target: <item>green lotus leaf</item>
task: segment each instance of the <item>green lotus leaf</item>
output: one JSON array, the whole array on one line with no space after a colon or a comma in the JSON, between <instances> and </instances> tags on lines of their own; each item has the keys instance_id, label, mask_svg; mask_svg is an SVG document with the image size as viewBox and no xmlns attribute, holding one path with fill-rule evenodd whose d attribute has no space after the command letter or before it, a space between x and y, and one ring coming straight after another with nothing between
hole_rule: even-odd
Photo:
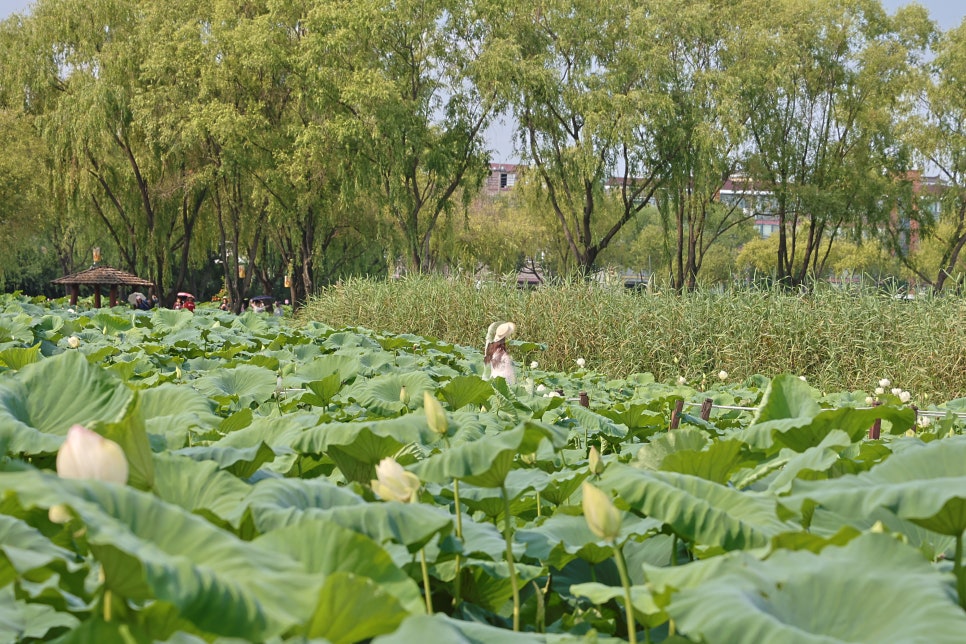
<instances>
[{"instance_id":1,"label":"green lotus leaf","mask_svg":"<svg viewBox=\"0 0 966 644\"><path fill-rule=\"evenodd\" d=\"M429 642L457 642L469 644L489 644L496 642L511 644L541 644L548 641L548 637L543 634L515 632L483 623L459 620L438 613L431 616L409 616L393 634L379 636L372 640L373 644L425 644Z\"/></svg>"},{"instance_id":2,"label":"green lotus leaf","mask_svg":"<svg viewBox=\"0 0 966 644\"><path fill-rule=\"evenodd\" d=\"M0 384L0 431L10 431L9 451L13 453L39 454L56 452L70 428L73 424L89 425L96 421L115 421L125 416L133 399L133 392L104 370L91 364L77 351L69 351L24 367L5 386Z\"/></svg>"},{"instance_id":3,"label":"green lotus leaf","mask_svg":"<svg viewBox=\"0 0 966 644\"><path fill-rule=\"evenodd\" d=\"M0 320L0 343L5 343L9 342L15 345L27 345L32 344L35 340L34 333L30 323L32 320L27 316L18 316L14 318L7 317Z\"/></svg>"},{"instance_id":4,"label":"green lotus leaf","mask_svg":"<svg viewBox=\"0 0 966 644\"><path fill-rule=\"evenodd\" d=\"M205 446L191 447L174 450L173 454L182 455L196 461L214 461L220 469L227 470L237 477L243 479L249 478L265 464L275 460L275 452L266 443L262 442L257 445L249 447L238 447L216 444Z\"/></svg>"},{"instance_id":5,"label":"green lotus leaf","mask_svg":"<svg viewBox=\"0 0 966 644\"><path fill-rule=\"evenodd\" d=\"M41 352L41 344L39 343L31 347L13 347L0 351L0 364L9 369L14 370L21 370L25 365L36 363L43 359Z\"/></svg>"},{"instance_id":6,"label":"green lotus leaf","mask_svg":"<svg viewBox=\"0 0 966 644\"><path fill-rule=\"evenodd\" d=\"M424 443L434 439L423 416L406 415L398 418L365 422L348 422L319 425L305 430L292 441L292 448L303 454L327 454L331 457L348 480L368 484L375 476L375 465L384 458L395 455L404 445L415 442Z\"/></svg>"},{"instance_id":7,"label":"green lotus leaf","mask_svg":"<svg viewBox=\"0 0 966 644\"><path fill-rule=\"evenodd\" d=\"M100 330L105 335L116 335L133 329L135 325L133 320L129 317L122 316L108 310L99 310L91 319L91 325Z\"/></svg>"},{"instance_id":8,"label":"green lotus leaf","mask_svg":"<svg viewBox=\"0 0 966 644\"><path fill-rule=\"evenodd\" d=\"M840 458L841 451L852 444L851 440L847 434L839 430L832 430L818 446L809 448L800 454L791 450L782 450L779 456L784 456L787 460L783 468L769 485L768 490L774 493L779 494L786 492L791 488L792 481L803 473L823 473L828 471Z\"/></svg>"},{"instance_id":9,"label":"green lotus leaf","mask_svg":"<svg viewBox=\"0 0 966 644\"><path fill-rule=\"evenodd\" d=\"M506 561L471 560L466 560L461 577L461 593L464 600L492 612L498 612L505 608L512 596L512 582ZM544 574L544 569L540 566L527 565L516 562L515 569L518 583L523 586Z\"/></svg>"},{"instance_id":10,"label":"green lotus leaf","mask_svg":"<svg viewBox=\"0 0 966 644\"><path fill-rule=\"evenodd\" d=\"M778 551L762 563L750 557L728 557L713 575L672 595L666 609L682 634L693 640L742 643L777 642L811 643L908 641L957 642L966 630L966 616L950 594L947 579L913 549L884 534L866 534L841 547L826 547L819 556L807 551ZM896 593L895 579L902 578L902 592Z\"/></svg>"},{"instance_id":11,"label":"green lotus leaf","mask_svg":"<svg viewBox=\"0 0 966 644\"><path fill-rule=\"evenodd\" d=\"M521 424L509 431L494 435L487 435L475 441L462 443L419 462L411 468L422 480L441 483L454 479L459 479L480 487L501 487L510 471L514 457L519 454L533 454L544 439L548 439L554 447L562 447L567 441L563 429L531 421Z\"/></svg>"},{"instance_id":12,"label":"green lotus leaf","mask_svg":"<svg viewBox=\"0 0 966 644\"><path fill-rule=\"evenodd\" d=\"M602 490L614 492L633 509L667 524L676 534L693 543L730 550L766 546L772 536L795 528L781 520L777 517L777 502L773 497L751 492L743 492L693 476L669 472L651 472L612 462L606 469L597 484Z\"/></svg>"},{"instance_id":13,"label":"green lotus leaf","mask_svg":"<svg viewBox=\"0 0 966 644\"><path fill-rule=\"evenodd\" d=\"M20 519L0 513L0 589L17 581L28 581L41 582L56 574L65 579L70 576L71 588L83 588L84 571L77 572L82 566L77 563L75 554L51 541L38 530Z\"/></svg>"},{"instance_id":14,"label":"green lotus leaf","mask_svg":"<svg viewBox=\"0 0 966 644\"><path fill-rule=\"evenodd\" d=\"M661 471L665 457L678 451L699 452L707 447L711 439L707 433L694 428L687 427L676 430L666 432L652 438L638 450L636 457L632 464L643 469Z\"/></svg>"},{"instance_id":15,"label":"green lotus leaf","mask_svg":"<svg viewBox=\"0 0 966 644\"><path fill-rule=\"evenodd\" d=\"M335 506L327 509L284 507L277 507L253 503L248 510L256 529L261 534L287 526L318 520L331 521L367 536L379 544L392 542L404 545L412 552L416 552L437 535L448 535L453 529L453 517L441 509L418 504L404 504L397 502L384 502Z\"/></svg>"},{"instance_id":16,"label":"green lotus leaf","mask_svg":"<svg viewBox=\"0 0 966 644\"><path fill-rule=\"evenodd\" d=\"M578 431L586 432L590 438L599 434L611 441L621 442L626 438L628 433L628 427L616 424L609 418L581 406L571 404L568 408L568 413L578 424Z\"/></svg>"},{"instance_id":17,"label":"green lotus leaf","mask_svg":"<svg viewBox=\"0 0 966 644\"><path fill-rule=\"evenodd\" d=\"M585 517L562 514L558 514L544 520L535 527L518 529L513 538L527 545L527 555L549 564L557 568L561 568L573 559L578 557L590 563L595 564L608 560L614 555L613 548L590 531ZM632 537L642 537L659 530L664 523L655 519L638 517L624 513L618 542L623 542Z\"/></svg>"},{"instance_id":18,"label":"green lotus leaf","mask_svg":"<svg viewBox=\"0 0 966 644\"><path fill-rule=\"evenodd\" d=\"M60 612L50 606L38 603L27 603L16 598L14 587L11 585L0 588L0 640L10 642L42 641L66 631L74 630L80 623L76 617L66 612Z\"/></svg>"},{"instance_id":19,"label":"green lotus leaf","mask_svg":"<svg viewBox=\"0 0 966 644\"><path fill-rule=\"evenodd\" d=\"M353 386L346 391L345 395L354 399L362 406L368 410L383 417L397 416L402 410L407 408L407 404L401 401L401 391L405 388L408 399L414 401L421 401L424 390L434 388L435 383L429 375L420 371L404 373L394 373L376 376L366 380L356 380Z\"/></svg>"},{"instance_id":20,"label":"green lotus leaf","mask_svg":"<svg viewBox=\"0 0 966 644\"><path fill-rule=\"evenodd\" d=\"M0 487L17 495L24 506L49 507L62 502L71 508L86 526L86 539L94 556L103 565L106 587L131 600L159 600L169 602L177 608L180 616L204 631L217 635L265 640L306 622L310 614L318 583L302 571L300 565L282 552L268 552L219 529L192 513L132 488L93 481L67 480L39 472L0 473Z\"/></svg>"},{"instance_id":21,"label":"green lotus leaf","mask_svg":"<svg viewBox=\"0 0 966 644\"><path fill-rule=\"evenodd\" d=\"M328 405L333 398L342 389L343 381L338 373L333 373L319 380L305 382L304 387L309 391L299 396L299 402L321 407Z\"/></svg>"},{"instance_id":22,"label":"green lotus leaf","mask_svg":"<svg viewBox=\"0 0 966 644\"><path fill-rule=\"evenodd\" d=\"M883 508L901 518L943 535L960 536L966 529L966 437L958 437L918 445L894 454L868 471L825 481L794 481L790 497L780 499L784 506L800 511L810 502L829 509L842 516L860 518L868 516L879 508Z\"/></svg>"},{"instance_id":23,"label":"green lotus leaf","mask_svg":"<svg viewBox=\"0 0 966 644\"><path fill-rule=\"evenodd\" d=\"M853 442L861 439L876 420L881 419L891 422L893 433L903 433L915 423L915 412L909 408L897 408L886 405L865 409L845 407L823 410L813 398L812 388L794 376L785 374L775 378L766 390L762 404L749 427L738 433L736 437L755 448L772 450L774 445L788 447L799 453L820 444L832 430L843 430Z\"/></svg>"},{"instance_id":24,"label":"green lotus leaf","mask_svg":"<svg viewBox=\"0 0 966 644\"><path fill-rule=\"evenodd\" d=\"M631 586L630 592L632 605L638 623L645 622L655 625L665 622L666 617L662 609L655 602L650 592L644 586ZM595 582L589 582L570 586L570 591L574 596L584 598L596 605L600 606L612 601L617 601L623 609L624 589L620 586L611 586ZM610 549L612 555L614 551Z\"/></svg>"},{"instance_id":25,"label":"green lotus leaf","mask_svg":"<svg viewBox=\"0 0 966 644\"><path fill-rule=\"evenodd\" d=\"M408 613L425 613L425 603L419 588L412 578L395 564L389 554L371 538L333 522L319 519L277 529L255 539L253 543L270 551L284 552L301 563L306 571L311 574L330 575L337 572L347 573L374 581L387 593L396 599Z\"/></svg>"},{"instance_id":26,"label":"green lotus leaf","mask_svg":"<svg viewBox=\"0 0 966 644\"><path fill-rule=\"evenodd\" d=\"M333 374L338 374L339 381L346 383L353 381L362 370L362 365L357 357L345 355L328 354L318 356L308 361L300 363L292 374L287 378L294 384L304 383L321 380Z\"/></svg>"},{"instance_id":27,"label":"green lotus leaf","mask_svg":"<svg viewBox=\"0 0 966 644\"><path fill-rule=\"evenodd\" d=\"M246 365L241 365L234 368L227 368L219 369L209 372L193 381L192 385L201 392L213 398L233 400L238 402L232 408L237 409L263 403L268 400L274 395L277 383L276 374L271 371L258 367Z\"/></svg>"},{"instance_id":28,"label":"green lotus leaf","mask_svg":"<svg viewBox=\"0 0 966 644\"><path fill-rule=\"evenodd\" d=\"M217 463L209 460L196 461L188 457L171 453L155 454L154 461L155 483L153 488L156 495L162 500L207 517L225 520L237 512L238 507L251 491L252 487L230 474L222 470Z\"/></svg>"},{"instance_id":29,"label":"green lotus leaf","mask_svg":"<svg viewBox=\"0 0 966 644\"><path fill-rule=\"evenodd\" d=\"M320 639L335 644L351 644L394 631L410 613L400 603L396 598L371 579L344 572L336 572L328 577L320 593L315 611L305 631L307 637Z\"/></svg>"},{"instance_id":30,"label":"green lotus leaf","mask_svg":"<svg viewBox=\"0 0 966 644\"><path fill-rule=\"evenodd\" d=\"M191 388L168 383L145 389L139 391L139 405L148 433L163 435L168 439L168 445L176 449L184 444L185 438L190 431L206 431L218 427L223 420L213 412L212 402L199 392Z\"/></svg>"},{"instance_id":31,"label":"green lotus leaf","mask_svg":"<svg viewBox=\"0 0 966 644\"><path fill-rule=\"evenodd\" d=\"M493 387L477 375L464 375L452 379L438 390L452 411L456 411L468 405L484 405L493 394Z\"/></svg>"}]
</instances>

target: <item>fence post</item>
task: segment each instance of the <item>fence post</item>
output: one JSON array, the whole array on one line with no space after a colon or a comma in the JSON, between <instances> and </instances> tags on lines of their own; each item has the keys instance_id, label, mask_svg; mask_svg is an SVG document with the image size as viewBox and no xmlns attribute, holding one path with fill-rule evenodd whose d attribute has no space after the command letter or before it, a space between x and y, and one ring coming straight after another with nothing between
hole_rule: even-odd
<instances>
[{"instance_id":1,"label":"fence post","mask_svg":"<svg viewBox=\"0 0 966 644\"><path fill-rule=\"evenodd\" d=\"M709 398L703 401L701 407L700 414L700 418L705 421L709 421L713 405L713 400Z\"/></svg>"},{"instance_id":2,"label":"fence post","mask_svg":"<svg viewBox=\"0 0 966 644\"><path fill-rule=\"evenodd\" d=\"M684 400L679 398L676 402L673 410L671 416L669 429L673 430L678 428L681 414L683 410Z\"/></svg>"},{"instance_id":3,"label":"fence post","mask_svg":"<svg viewBox=\"0 0 966 644\"><path fill-rule=\"evenodd\" d=\"M589 407L589 397L587 391L580 391L578 397L579 404L584 407Z\"/></svg>"},{"instance_id":4,"label":"fence post","mask_svg":"<svg viewBox=\"0 0 966 644\"><path fill-rule=\"evenodd\" d=\"M871 440L879 440L880 436L881 426L881 419L876 419L873 424L870 428L868 434L868 438ZM873 408L881 405L880 401L877 400L872 403Z\"/></svg>"}]
</instances>

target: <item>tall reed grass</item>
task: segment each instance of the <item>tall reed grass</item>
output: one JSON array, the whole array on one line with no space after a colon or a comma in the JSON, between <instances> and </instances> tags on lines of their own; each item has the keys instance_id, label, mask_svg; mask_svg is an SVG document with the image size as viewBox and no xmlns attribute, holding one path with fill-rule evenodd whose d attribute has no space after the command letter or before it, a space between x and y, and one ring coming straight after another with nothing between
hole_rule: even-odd
<instances>
[{"instance_id":1,"label":"tall reed grass","mask_svg":"<svg viewBox=\"0 0 966 644\"><path fill-rule=\"evenodd\" d=\"M805 376L811 384L825 391L872 390L883 376L917 396L945 400L966 396L966 299L954 296L905 300L874 292L856 294L828 288L807 294L789 295L776 291L698 292L682 296L666 293L641 293L583 283L555 285L526 290L498 283L475 284L472 280L419 276L396 281L353 279L325 289L306 306L301 316L336 326L356 326L394 333L413 333L464 345L481 346L487 326L495 320L511 320L517 324L516 339L546 344L546 350L516 357L520 362L538 361L542 369L566 371L575 369L576 358L584 358L588 368L619 379L635 372L652 372L659 381L672 381L682 376L693 382L725 370L731 380L761 374L771 377L784 372Z\"/></svg>"}]
</instances>

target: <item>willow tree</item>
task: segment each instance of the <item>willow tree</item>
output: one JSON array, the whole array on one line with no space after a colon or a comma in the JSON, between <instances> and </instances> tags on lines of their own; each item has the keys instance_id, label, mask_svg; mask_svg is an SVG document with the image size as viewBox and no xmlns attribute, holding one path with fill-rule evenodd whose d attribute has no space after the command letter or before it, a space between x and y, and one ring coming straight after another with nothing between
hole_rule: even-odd
<instances>
[{"instance_id":1,"label":"willow tree","mask_svg":"<svg viewBox=\"0 0 966 644\"><path fill-rule=\"evenodd\" d=\"M498 20L504 39L503 90L518 128L516 139L523 161L530 166L531 183L539 190L546 210L552 215L569 252L572 267L584 272L593 268L599 256L631 220L648 204L666 173L674 153L660 144L673 110L673 98L657 89L668 64L666 42L669 36L653 19L652 3L552 0L534 6L518 4L508 8L506 17Z\"/></svg>"},{"instance_id":2,"label":"willow tree","mask_svg":"<svg viewBox=\"0 0 966 644\"><path fill-rule=\"evenodd\" d=\"M797 284L822 273L834 240L844 231L858 232L887 220L892 209L891 198L883 198L892 184L891 178L902 174L904 158L895 138L896 109L908 87L912 65L923 44L917 32L899 27L915 10L890 20L876 0L785 0L769 4L747 3L742 13L750 19L741 35L741 56L735 58L734 73L743 80L741 98L747 105L750 153L746 162L750 175L773 193L774 215L779 219L776 278L785 284Z\"/></svg>"},{"instance_id":3,"label":"willow tree","mask_svg":"<svg viewBox=\"0 0 966 644\"><path fill-rule=\"evenodd\" d=\"M729 74L728 62L741 53L735 51L731 35L737 30L740 14L723 16L718 3L703 1L684 6L673 0L669 2L654 2L652 20L661 24L661 41L668 62L655 89L673 99L667 126L657 142L665 157L671 160L664 183L656 197L664 228L668 259L671 266L671 286L679 292L696 288L704 259L712 245L724 235L754 215L737 200L727 204L721 203L719 195L724 183L739 167L739 155L744 139L744 114L735 90L736 79Z\"/></svg>"},{"instance_id":4,"label":"willow tree","mask_svg":"<svg viewBox=\"0 0 966 644\"><path fill-rule=\"evenodd\" d=\"M161 289L167 280L162 268L177 251L190 245L190 232L182 227L180 192L170 190L171 177L177 175L181 162L152 144L148 135L150 127L135 110L134 100L143 87L139 67L154 37L142 29L139 3L98 0L87 4L84 12L78 13L74 3L61 0L39 0L23 23L24 64L32 65L35 72L23 87L28 107L36 114L35 122L48 153L57 163L51 175L60 193L70 195L73 205L91 229L99 230L106 258L119 260L121 267L141 273L146 272Z\"/></svg>"},{"instance_id":5,"label":"willow tree","mask_svg":"<svg viewBox=\"0 0 966 644\"><path fill-rule=\"evenodd\" d=\"M888 228L891 248L902 258L904 265L918 278L940 292L950 279L960 284L965 280L962 267L963 250L966 245L966 96L963 79L966 74L966 20L960 26L944 33L940 37L918 105L920 109L908 119L905 130L907 139L914 147L923 165L939 173L933 181L915 180L904 205ZM929 246L928 252L914 252L921 246Z\"/></svg>"},{"instance_id":6,"label":"willow tree","mask_svg":"<svg viewBox=\"0 0 966 644\"><path fill-rule=\"evenodd\" d=\"M326 140L332 144L343 163L345 199L355 205L372 205L375 211L360 212L358 216L388 219L397 231L402 254L410 271L429 271L435 266L434 238L440 221L473 198L487 172L483 133L495 106L485 76L488 32L469 4L453 0L390 1L384 0L327 0L312 7L305 22L309 32L307 52L317 74L312 83L327 99L333 110L325 126Z\"/></svg>"}]
</instances>

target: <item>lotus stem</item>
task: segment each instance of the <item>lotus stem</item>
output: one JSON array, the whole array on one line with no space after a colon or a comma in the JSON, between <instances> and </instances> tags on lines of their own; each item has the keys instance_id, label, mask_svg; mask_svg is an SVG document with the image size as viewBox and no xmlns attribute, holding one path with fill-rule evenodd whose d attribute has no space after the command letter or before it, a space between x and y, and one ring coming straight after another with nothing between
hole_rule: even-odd
<instances>
[{"instance_id":1,"label":"lotus stem","mask_svg":"<svg viewBox=\"0 0 966 644\"><path fill-rule=\"evenodd\" d=\"M541 507L541 495L539 491L537 491L536 494L536 505L537 503L536 513L538 518L542 516Z\"/></svg>"},{"instance_id":2,"label":"lotus stem","mask_svg":"<svg viewBox=\"0 0 966 644\"><path fill-rule=\"evenodd\" d=\"M621 549L615 542L613 546L615 558L624 592L624 598L628 632L628 639L631 644L636 644L636 625L634 617L629 578Z\"/></svg>"},{"instance_id":3,"label":"lotus stem","mask_svg":"<svg viewBox=\"0 0 966 644\"><path fill-rule=\"evenodd\" d=\"M954 574L956 578L957 588L960 606L966 610L966 577L962 566L963 552L963 534L961 531L956 537L955 553L954 570Z\"/></svg>"},{"instance_id":4,"label":"lotus stem","mask_svg":"<svg viewBox=\"0 0 966 644\"><path fill-rule=\"evenodd\" d=\"M456 533L461 545L463 542L461 507L459 497L459 480L454 478L454 499L456 515ZM454 581L453 604L454 608L461 603L461 555L457 553L455 561L455 576Z\"/></svg>"},{"instance_id":5,"label":"lotus stem","mask_svg":"<svg viewBox=\"0 0 966 644\"><path fill-rule=\"evenodd\" d=\"M105 622L110 622L112 618L112 591L108 589L105 589L103 597L103 616Z\"/></svg>"},{"instance_id":6,"label":"lotus stem","mask_svg":"<svg viewBox=\"0 0 966 644\"><path fill-rule=\"evenodd\" d=\"M427 614L432 615L433 613L431 596L429 579L428 568L425 553L425 548L420 549L421 561L421 565L423 581L425 599Z\"/></svg>"},{"instance_id":7,"label":"lotus stem","mask_svg":"<svg viewBox=\"0 0 966 644\"><path fill-rule=\"evenodd\" d=\"M670 566L676 566L677 562L677 558L676 554L677 546L678 542L676 533L672 535L671 549Z\"/></svg>"},{"instance_id":8,"label":"lotus stem","mask_svg":"<svg viewBox=\"0 0 966 644\"><path fill-rule=\"evenodd\" d=\"M520 601L518 583L514 562L512 547L512 530L510 500L505 485L501 485L501 493L504 501L505 519L505 526L504 533L506 544L506 556L510 577L513 602L513 631L519 631L520 613Z\"/></svg>"}]
</instances>

